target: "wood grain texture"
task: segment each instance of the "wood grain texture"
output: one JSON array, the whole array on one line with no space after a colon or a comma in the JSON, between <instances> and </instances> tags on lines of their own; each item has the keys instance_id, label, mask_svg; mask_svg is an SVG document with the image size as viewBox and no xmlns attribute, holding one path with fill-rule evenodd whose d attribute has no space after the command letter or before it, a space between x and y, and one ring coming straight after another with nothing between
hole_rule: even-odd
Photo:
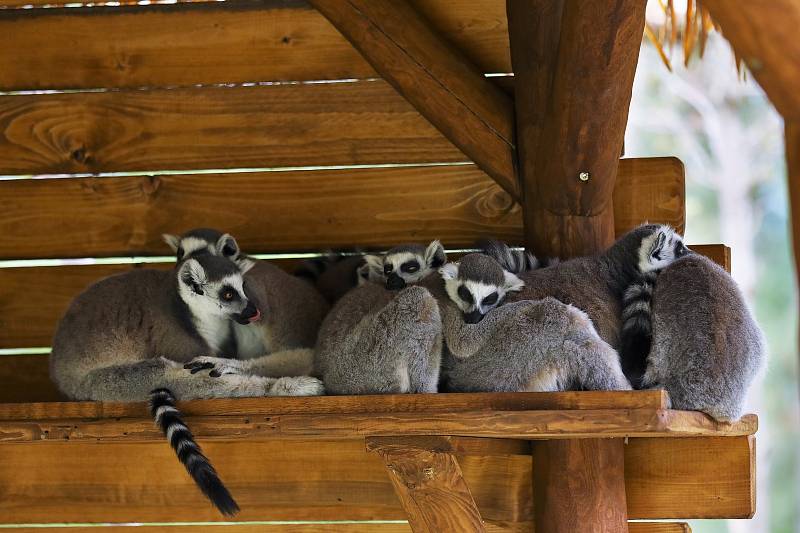
<instances>
[{"instance_id":1,"label":"wood grain texture","mask_svg":"<svg viewBox=\"0 0 800 533\"><path fill-rule=\"evenodd\" d=\"M710 259L725 269L729 274L731 271L731 248L720 243L715 245L690 245L691 250Z\"/></svg>"},{"instance_id":2,"label":"wood grain texture","mask_svg":"<svg viewBox=\"0 0 800 533\"><path fill-rule=\"evenodd\" d=\"M455 456L451 453L429 450L424 442L421 448L413 445L413 440L405 439L393 442L387 438L368 446L368 450L378 455L384 463L395 491L408 518L413 533L439 533L486 532L483 521Z\"/></svg>"},{"instance_id":3,"label":"wood grain texture","mask_svg":"<svg viewBox=\"0 0 800 533\"><path fill-rule=\"evenodd\" d=\"M443 393L432 395L411 394L307 397L278 397L195 400L179 404L181 411L188 416L201 416L213 413L218 416L269 416L303 414L379 413L405 412L424 413L474 411L496 411L631 409L665 409L667 396L664 391L569 391L553 393ZM146 403L53 402L19 404L0 404L0 420L55 420L67 418L112 419L125 418L146 418L150 415Z\"/></svg>"},{"instance_id":4,"label":"wood grain texture","mask_svg":"<svg viewBox=\"0 0 800 533\"><path fill-rule=\"evenodd\" d=\"M377 73L323 16L304 2L238 0L222 4L206 2L168 6L92 9L0 11L0 48L9 53L0 56L0 90L61 89L110 87L117 88L155 87L285 80L320 80L376 77ZM510 68L506 22L502 3L484 0L461 0L455 10L447 0L413 0L412 4L423 13L433 29L456 47L482 72L509 72ZM45 40L36 37L44 34L49 37Z\"/></svg>"},{"instance_id":5,"label":"wood grain texture","mask_svg":"<svg viewBox=\"0 0 800 533\"><path fill-rule=\"evenodd\" d=\"M518 132L519 165L524 191L526 246L544 255L563 258L600 252L614 241L614 215L612 197L625 130L634 76L644 24L645 0L590 3L515 0L508 2L515 88L516 115ZM589 173L589 180L579 180L581 172Z\"/></svg>"},{"instance_id":6,"label":"wood grain texture","mask_svg":"<svg viewBox=\"0 0 800 533\"><path fill-rule=\"evenodd\" d=\"M628 527L629 533L691 533L691 528L687 523L671 522L629 522Z\"/></svg>"},{"instance_id":7,"label":"wood grain texture","mask_svg":"<svg viewBox=\"0 0 800 533\"><path fill-rule=\"evenodd\" d=\"M748 414L736 423L720 423L699 412L647 409L608 410L470 411L421 413L412 411L384 413L378 412L363 412L313 414L197 416L187 417L194 434L205 439L222 440L238 440L305 439L309 440L346 439L376 436L448 436L523 439L547 439L640 437L738 436L754 434L757 429L757 417ZM0 420L0 443L57 441L116 442L144 442L162 439L161 435L148 418L85 419L65 418L47 420Z\"/></svg>"},{"instance_id":8,"label":"wood grain texture","mask_svg":"<svg viewBox=\"0 0 800 533\"><path fill-rule=\"evenodd\" d=\"M43 443L34 444L0 444L4 459L0 465L0 523L81 522L104 522L217 521L219 516L192 484L166 443ZM378 457L365 451L363 439L348 441L320 441L216 442L199 440L242 507L241 520L402 520L405 516ZM746 469L752 459L747 448L735 445L738 438L726 438L709 447L710 439L631 439L625 448L626 486L629 516L634 519L657 515L676 518L744 516L752 506L751 492L741 489L755 482ZM460 457L462 473L487 524L529 524L532 519L532 461L530 456ZM726 464L736 472L719 474L719 464Z\"/></svg>"},{"instance_id":9,"label":"wood grain texture","mask_svg":"<svg viewBox=\"0 0 800 533\"><path fill-rule=\"evenodd\" d=\"M519 189L513 162L513 104L503 91L491 83L475 66L433 29L413 7L404 0L309 0L352 44L380 75L388 81L426 118L483 170L515 198L519 198Z\"/></svg>"},{"instance_id":10,"label":"wood grain texture","mask_svg":"<svg viewBox=\"0 0 800 533\"><path fill-rule=\"evenodd\" d=\"M656 442L652 439L630 439L626 451L626 486L629 508L636 509L636 517L649 519L674 518L663 513L663 502L684 500L713 501L715 510L708 514L699 506L683 518L711 518L721 513L731 518L751 518L755 512L755 439L751 435L731 438L689 439L675 439L668 442ZM714 483L708 483L700 478L688 479L685 474L694 474L698 464L714 465L716 473ZM651 486L659 486L662 488L646 496L640 491L644 484ZM723 494L717 490L722 486L726 486Z\"/></svg>"},{"instance_id":11,"label":"wood grain texture","mask_svg":"<svg viewBox=\"0 0 800 533\"><path fill-rule=\"evenodd\" d=\"M191 89L3 96L0 100L0 174L46 174L300 166L465 161L465 157L383 80L323 84L279 85L248 87L210 87Z\"/></svg>"},{"instance_id":12,"label":"wood grain texture","mask_svg":"<svg viewBox=\"0 0 800 533\"><path fill-rule=\"evenodd\" d=\"M582 439L578 440L555 440L532 443L533 459L533 486L535 521L535 530L556 533L571 533L577 531L590 531L600 533L628 532L624 469L624 441L620 439Z\"/></svg>"},{"instance_id":13,"label":"wood grain texture","mask_svg":"<svg viewBox=\"0 0 800 533\"><path fill-rule=\"evenodd\" d=\"M47 355L26 355L10 356L0 356L0 383L4 383L0 390L0 404L11 402L56 402L65 400L51 381L49 377L48 359Z\"/></svg>"},{"instance_id":14,"label":"wood grain texture","mask_svg":"<svg viewBox=\"0 0 800 533\"><path fill-rule=\"evenodd\" d=\"M743 60L777 109L787 119L800 119L800 94L796 91L800 78L797 67L800 62L800 49L795 38L795 32L800 22L800 4L793 0L752 0L734 3L724 0L705 0L701 3L709 12L737 53Z\"/></svg>"},{"instance_id":15,"label":"wood grain texture","mask_svg":"<svg viewBox=\"0 0 800 533\"><path fill-rule=\"evenodd\" d=\"M32 258L161 255L170 252L161 239L162 233L177 233L196 226L221 227L235 236L244 250L253 253L360 246L387 248L402 242L419 242L439 238L449 247L470 246L479 237L496 237L517 245L522 243L522 216L520 207L485 174L472 165L453 166L188 175L175 175L0 181L0 196L8 200L0 218L0 258ZM642 160L623 159L615 195L621 198L615 216L619 217L618 231L622 233L647 220L681 227L683 219L683 169L668 157Z\"/></svg>"}]
</instances>

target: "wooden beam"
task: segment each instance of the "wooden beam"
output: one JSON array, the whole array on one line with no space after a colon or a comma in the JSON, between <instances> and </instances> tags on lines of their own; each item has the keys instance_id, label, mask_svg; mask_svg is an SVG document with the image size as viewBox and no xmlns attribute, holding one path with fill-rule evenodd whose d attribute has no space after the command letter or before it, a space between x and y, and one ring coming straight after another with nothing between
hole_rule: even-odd
<instances>
[{"instance_id":1,"label":"wooden beam","mask_svg":"<svg viewBox=\"0 0 800 533\"><path fill-rule=\"evenodd\" d=\"M449 452L429 449L429 442L423 437L418 445L411 439L393 439L367 440L367 450L378 454L384 462L394 489L408 517L413 533L437 533L486 532L483 521L455 456Z\"/></svg>"},{"instance_id":2,"label":"wooden beam","mask_svg":"<svg viewBox=\"0 0 800 533\"><path fill-rule=\"evenodd\" d=\"M535 530L556 533L570 533L578 531L590 531L600 533L620 533L628 531L624 468L624 443L622 439L585 439L581 440L558 440L537 442L533 443L533 483Z\"/></svg>"},{"instance_id":3,"label":"wooden beam","mask_svg":"<svg viewBox=\"0 0 800 533\"><path fill-rule=\"evenodd\" d=\"M736 2L728 0L702 0L702 6L708 9L714 21L720 25L723 34L730 42L780 113L787 119L800 120L800 93L796 90L800 83L800 71L797 67L800 62L800 45L796 38L796 31L800 23L800 4L795 0L751 0Z\"/></svg>"},{"instance_id":4,"label":"wooden beam","mask_svg":"<svg viewBox=\"0 0 800 533\"><path fill-rule=\"evenodd\" d=\"M602 251L614 241L613 190L621 151L644 22L645 0L625 0L614 2L570 2L547 0L507 0L509 27L515 84L518 149L525 210L526 245L544 256L570 257Z\"/></svg>"},{"instance_id":5,"label":"wooden beam","mask_svg":"<svg viewBox=\"0 0 800 533\"><path fill-rule=\"evenodd\" d=\"M309 0L313 5L354 45L375 70L395 87L413 106L471 159L515 198L519 198L519 187L514 170L513 141L513 103L503 92L483 76L481 72L429 26L426 20L404 0Z\"/></svg>"}]
</instances>

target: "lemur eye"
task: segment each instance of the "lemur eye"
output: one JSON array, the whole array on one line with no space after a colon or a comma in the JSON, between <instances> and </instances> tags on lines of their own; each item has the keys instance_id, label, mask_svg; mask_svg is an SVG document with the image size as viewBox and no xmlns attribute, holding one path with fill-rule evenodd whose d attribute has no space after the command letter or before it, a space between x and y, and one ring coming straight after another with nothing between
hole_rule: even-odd
<instances>
[{"instance_id":1,"label":"lemur eye","mask_svg":"<svg viewBox=\"0 0 800 533\"><path fill-rule=\"evenodd\" d=\"M467 303L470 304L474 303L474 299L472 295L468 289L462 284L458 289L457 293L462 300Z\"/></svg>"},{"instance_id":2,"label":"lemur eye","mask_svg":"<svg viewBox=\"0 0 800 533\"><path fill-rule=\"evenodd\" d=\"M493 292L493 293L489 295L482 300L482 304L485 305L493 305L497 303L499 296L497 292Z\"/></svg>"},{"instance_id":3,"label":"lemur eye","mask_svg":"<svg viewBox=\"0 0 800 533\"><path fill-rule=\"evenodd\" d=\"M386 263L388 264L384 264L384 269L383 267L384 274L388 274L387 275L392 272L393 268L393 265L390 263Z\"/></svg>"},{"instance_id":4,"label":"lemur eye","mask_svg":"<svg viewBox=\"0 0 800 533\"><path fill-rule=\"evenodd\" d=\"M419 262L415 261L410 261L405 263L401 267L401 271L407 273L414 273L420 270L420 266Z\"/></svg>"},{"instance_id":5,"label":"lemur eye","mask_svg":"<svg viewBox=\"0 0 800 533\"><path fill-rule=\"evenodd\" d=\"M236 295L236 292L230 289L226 289L225 291L224 289L221 295L221 298L226 301L229 302L235 299Z\"/></svg>"},{"instance_id":6,"label":"lemur eye","mask_svg":"<svg viewBox=\"0 0 800 533\"><path fill-rule=\"evenodd\" d=\"M180 260L182 259L185 253L185 251L183 247L181 246L180 245L177 251L177 259Z\"/></svg>"}]
</instances>

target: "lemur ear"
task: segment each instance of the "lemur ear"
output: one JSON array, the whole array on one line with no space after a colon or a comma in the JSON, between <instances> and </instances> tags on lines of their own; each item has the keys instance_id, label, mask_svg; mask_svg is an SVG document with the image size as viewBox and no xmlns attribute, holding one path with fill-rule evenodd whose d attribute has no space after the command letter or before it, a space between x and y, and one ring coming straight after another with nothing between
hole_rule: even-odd
<instances>
[{"instance_id":1,"label":"lemur ear","mask_svg":"<svg viewBox=\"0 0 800 533\"><path fill-rule=\"evenodd\" d=\"M439 240L434 240L427 246L425 253L425 260L429 268L438 268L444 265L447 260L446 254L443 246Z\"/></svg>"},{"instance_id":2,"label":"lemur ear","mask_svg":"<svg viewBox=\"0 0 800 533\"><path fill-rule=\"evenodd\" d=\"M217 240L216 246L218 254L224 257L232 258L238 255L240 251L238 244L234 238L234 237L226 233Z\"/></svg>"},{"instance_id":3,"label":"lemur ear","mask_svg":"<svg viewBox=\"0 0 800 533\"><path fill-rule=\"evenodd\" d=\"M439 273L444 280L450 280L455 279L458 275L459 263L447 263L439 269Z\"/></svg>"},{"instance_id":4,"label":"lemur ear","mask_svg":"<svg viewBox=\"0 0 800 533\"><path fill-rule=\"evenodd\" d=\"M356 271L357 275L357 285L360 286L370 281L370 272L372 268L367 262L365 262L358 266Z\"/></svg>"},{"instance_id":5,"label":"lemur ear","mask_svg":"<svg viewBox=\"0 0 800 533\"><path fill-rule=\"evenodd\" d=\"M255 266L255 261L248 258L236 258L235 262L239 268L242 274L246 273Z\"/></svg>"},{"instance_id":6,"label":"lemur ear","mask_svg":"<svg viewBox=\"0 0 800 533\"><path fill-rule=\"evenodd\" d=\"M504 288L506 292L517 292L522 290L525 284L521 279L514 274L508 271L504 271Z\"/></svg>"},{"instance_id":7,"label":"lemur ear","mask_svg":"<svg viewBox=\"0 0 800 533\"><path fill-rule=\"evenodd\" d=\"M176 235L170 234L164 233L166 234L162 234L162 238L167 245L171 248L173 252L177 252L180 244L180 237Z\"/></svg>"},{"instance_id":8,"label":"lemur ear","mask_svg":"<svg viewBox=\"0 0 800 533\"><path fill-rule=\"evenodd\" d=\"M364 258L366 265L370 271L382 274L383 272L383 257L376 255L365 255Z\"/></svg>"},{"instance_id":9,"label":"lemur ear","mask_svg":"<svg viewBox=\"0 0 800 533\"><path fill-rule=\"evenodd\" d=\"M186 285L191 288L193 292L200 295L204 294L203 288L207 282L206 272L197 260L189 258L180 268L179 273L181 281Z\"/></svg>"}]
</instances>

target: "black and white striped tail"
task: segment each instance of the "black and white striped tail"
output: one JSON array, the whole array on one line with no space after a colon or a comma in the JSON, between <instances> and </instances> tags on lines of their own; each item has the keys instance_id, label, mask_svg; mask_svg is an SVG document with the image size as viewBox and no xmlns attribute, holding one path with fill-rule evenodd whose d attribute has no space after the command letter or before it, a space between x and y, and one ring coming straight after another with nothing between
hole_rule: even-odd
<instances>
[{"instance_id":1,"label":"black and white striped tail","mask_svg":"<svg viewBox=\"0 0 800 533\"><path fill-rule=\"evenodd\" d=\"M622 328L620 338L620 356L623 371L635 388L639 388L641 381L646 369L648 356L650 351L652 339L652 297L656 279L656 272L644 273L626 289L623 295L622 322Z\"/></svg>"},{"instance_id":2,"label":"black and white striped tail","mask_svg":"<svg viewBox=\"0 0 800 533\"><path fill-rule=\"evenodd\" d=\"M316 258L303 261L294 272L294 276L303 278L313 284L315 284L318 279L326 270L329 263L333 262L334 260L330 258Z\"/></svg>"},{"instance_id":3,"label":"black and white striped tail","mask_svg":"<svg viewBox=\"0 0 800 533\"><path fill-rule=\"evenodd\" d=\"M227 516L233 516L239 511L239 507L196 442L191 432L182 420L181 413L175 406L175 399L169 390L161 388L152 391L150 400L151 412L156 424L163 432L169 441L177 456L199 488L220 511Z\"/></svg>"},{"instance_id":4,"label":"black and white striped tail","mask_svg":"<svg viewBox=\"0 0 800 533\"><path fill-rule=\"evenodd\" d=\"M477 248L484 254L494 259L507 271L516 274L526 271L534 270L545 266L532 254L524 250L513 249L503 242L493 239L484 239L477 242Z\"/></svg>"}]
</instances>

